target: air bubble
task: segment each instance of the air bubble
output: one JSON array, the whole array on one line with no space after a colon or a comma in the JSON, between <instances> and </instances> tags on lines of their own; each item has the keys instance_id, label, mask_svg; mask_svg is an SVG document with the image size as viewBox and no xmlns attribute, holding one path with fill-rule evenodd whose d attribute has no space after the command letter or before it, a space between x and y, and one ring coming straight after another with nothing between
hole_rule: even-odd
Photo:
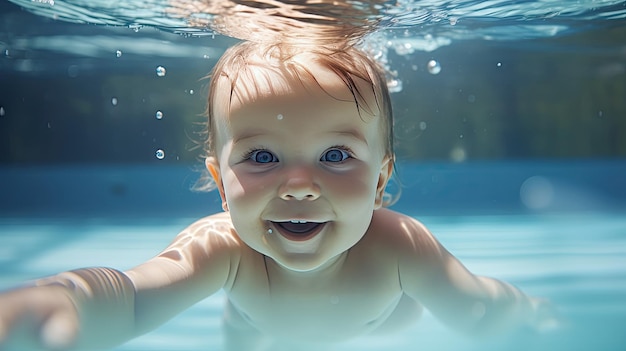
<instances>
[{"instance_id":1,"label":"air bubble","mask_svg":"<svg viewBox=\"0 0 626 351\"><path fill-rule=\"evenodd\" d=\"M427 129L427 123L423 121L419 123L419 128L422 132L423 131Z\"/></svg>"},{"instance_id":2,"label":"air bubble","mask_svg":"<svg viewBox=\"0 0 626 351\"><path fill-rule=\"evenodd\" d=\"M156 69L156 75L159 77L164 77L166 74L166 69L162 66L158 66Z\"/></svg>"},{"instance_id":3,"label":"air bubble","mask_svg":"<svg viewBox=\"0 0 626 351\"><path fill-rule=\"evenodd\" d=\"M164 159L165 158L165 154L164 150L160 149L158 149L155 154L156 158L160 160Z\"/></svg>"},{"instance_id":4,"label":"air bubble","mask_svg":"<svg viewBox=\"0 0 626 351\"><path fill-rule=\"evenodd\" d=\"M403 85L401 80L393 78L389 79L388 78L387 83L388 89L390 93L394 93L401 92L403 88Z\"/></svg>"},{"instance_id":5,"label":"air bubble","mask_svg":"<svg viewBox=\"0 0 626 351\"><path fill-rule=\"evenodd\" d=\"M532 176L523 182L520 188L520 198L522 202L527 208L537 210L548 208L553 203L555 195L555 191L553 183L548 178L541 176Z\"/></svg>"},{"instance_id":6,"label":"air bubble","mask_svg":"<svg viewBox=\"0 0 626 351\"><path fill-rule=\"evenodd\" d=\"M116 57L119 58L121 57L123 53L122 52L121 50L117 50L116 53Z\"/></svg>"},{"instance_id":7,"label":"air bubble","mask_svg":"<svg viewBox=\"0 0 626 351\"><path fill-rule=\"evenodd\" d=\"M115 97L114 96L111 100L111 104L114 106L117 106L118 102L118 99Z\"/></svg>"},{"instance_id":8,"label":"air bubble","mask_svg":"<svg viewBox=\"0 0 626 351\"><path fill-rule=\"evenodd\" d=\"M277 117L278 120L283 120L284 116L282 114L278 114Z\"/></svg>"},{"instance_id":9,"label":"air bubble","mask_svg":"<svg viewBox=\"0 0 626 351\"><path fill-rule=\"evenodd\" d=\"M427 69L429 73L435 75L440 73L442 68L439 62L435 60L430 60L427 64Z\"/></svg>"},{"instance_id":10,"label":"air bubble","mask_svg":"<svg viewBox=\"0 0 626 351\"><path fill-rule=\"evenodd\" d=\"M6 116L5 115L5 111L4 107L0 107L0 117Z\"/></svg>"},{"instance_id":11,"label":"air bubble","mask_svg":"<svg viewBox=\"0 0 626 351\"><path fill-rule=\"evenodd\" d=\"M466 161L467 157L467 153L465 149L460 146L458 146L453 148L450 152L450 159L454 162L462 162Z\"/></svg>"},{"instance_id":12,"label":"air bubble","mask_svg":"<svg viewBox=\"0 0 626 351\"><path fill-rule=\"evenodd\" d=\"M499 61L497 64L497 67L501 67L502 65L501 61L500 63Z\"/></svg>"},{"instance_id":13,"label":"air bubble","mask_svg":"<svg viewBox=\"0 0 626 351\"><path fill-rule=\"evenodd\" d=\"M155 115L156 119L161 120L164 116L163 112L161 111L157 111Z\"/></svg>"}]
</instances>

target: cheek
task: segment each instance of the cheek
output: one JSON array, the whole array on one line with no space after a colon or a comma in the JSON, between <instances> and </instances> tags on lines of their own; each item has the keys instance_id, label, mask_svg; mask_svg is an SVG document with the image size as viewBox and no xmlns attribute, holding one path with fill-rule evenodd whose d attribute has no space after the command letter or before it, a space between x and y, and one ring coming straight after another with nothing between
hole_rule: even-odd
<instances>
[{"instance_id":1,"label":"cheek","mask_svg":"<svg viewBox=\"0 0 626 351\"><path fill-rule=\"evenodd\" d=\"M229 203L241 200L244 197L246 201L252 199L255 197L265 193L269 186L267 176L242 172L236 172L236 170L231 170L226 174L224 176L224 188L226 197Z\"/></svg>"},{"instance_id":2,"label":"cheek","mask_svg":"<svg viewBox=\"0 0 626 351\"><path fill-rule=\"evenodd\" d=\"M375 194L377 179L366 167L361 167L340 175L327 175L324 183L327 188L327 193L332 195L334 194L338 200L343 200L348 201L358 199L361 201L365 201L371 198L373 202Z\"/></svg>"}]
</instances>

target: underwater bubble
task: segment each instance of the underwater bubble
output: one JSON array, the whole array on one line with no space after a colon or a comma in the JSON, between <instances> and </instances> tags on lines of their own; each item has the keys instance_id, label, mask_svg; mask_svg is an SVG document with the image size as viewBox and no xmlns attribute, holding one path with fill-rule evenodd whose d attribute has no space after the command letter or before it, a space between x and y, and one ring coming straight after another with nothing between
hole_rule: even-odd
<instances>
[{"instance_id":1,"label":"underwater bubble","mask_svg":"<svg viewBox=\"0 0 626 351\"><path fill-rule=\"evenodd\" d=\"M419 123L419 128L422 132L423 131L427 129L427 123L423 121Z\"/></svg>"},{"instance_id":2,"label":"underwater bubble","mask_svg":"<svg viewBox=\"0 0 626 351\"><path fill-rule=\"evenodd\" d=\"M453 148L450 152L450 159L454 162L463 162L467 159L467 155L466 151L463 147L459 146Z\"/></svg>"},{"instance_id":3,"label":"underwater bubble","mask_svg":"<svg viewBox=\"0 0 626 351\"><path fill-rule=\"evenodd\" d=\"M165 115L161 112L163 111L157 111L155 115L156 119L161 120L164 116Z\"/></svg>"},{"instance_id":4,"label":"underwater bubble","mask_svg":"<svg viewBox=\"0 0 626 351\"><path fill-rule=\"evenodd\" d=\"M4 107L0 107L0 117L6 116L5 115L5 111Z\"/></svg>"},{"instance_id":5,"label":"underwater bubble","mask_svg":"<svg viewBox=\"0 0 626 351\"><path fill-rule=\"evenodd\" d=\"M407 42L396 43L393 47L397 55L403 56L411 54L415 52L415 49L411 43Z\"/></svg>"},{"instance_id":6,"label":"underwater bubble","mask_svg":"<svg viewBox=\"0 0 626 351\"><path fill-rule=\"evenodd\" d=\"M156 73L158 77L164 77L166 74L166 69L162 66L158 66L156 69Z\"/></svg>"},{"instance_id":7,"label":"underwater bubble","mask_svg":"<svg viewBox=\"0 0 626 351\"><path fill-rule=\"evenodd\" d=\"M117 50L116 53L116 57L119 58L121 57L123 53L122 52L121 50Z\"/></svg>"},{"instance_id":8,"label":"underwater bubble","mask_svg":"<svg viewBox=\"0 0 626 351\"><path fill-rule=\"evenodd\" d=\"M278 120L283 120L284 116L282 114L278 114L277 117Z\"/></svg>"},{"instance_id":9,"label":"underwater bubble","mask_svg":"<svg viewBox=\"0 0 626 351\"><path fill-rule=\"evenodd\" d=\"M114 106L116 106L118 103L118 99L115 97L114 96L111 100L111 104Z\"/></svg>"},{"instance_id":10,"label":"underwater bubble","mask_svg":"<svg viewBox=\"0 0 626 351\"><path fill-rule=\"evenodd\" d=\"M78 77L80 70L78 66L76 65L70 65L67 70L67 73L70 78L74 78Z\"/></svg>"},{"instance_id":11,"label":"underwater bubble","mask_svg":"<svg viewBox=\"0 0 626 351\"><path fill-rule=\"evenodd\" d=\"M470 103L474 103L476 100L476 96L472 94L470 94L469 96L468 94L467 101Z\"/></svg>"},{"instance_id":12,"label":"underwater bubble","mask_svg":"<svg viewBox=\"0 0 626 351\"><path fill-rule=\"evenodd\" d=\"M190 95L193 95L194 94L194 90L192 88L189 92Z\"/></svg>"},{"instance_id":13,"label":"underwater bubble","mask_svg":"<svg viewBox=\"0 0 626 351\"><path fill-rule=\"evenodd\" d=\"M401 80L393 78L387 80L387 86L390 93L394 93L401 92L403 88L403 85Z\"/></svg>"},{"instance_id":14,"label":"underwater bubble","mask_svg":"<svg viewBox=\"0 0 626 351\"><path fill-rule=\"evenodd\" d=\"M430 60L427 64L427 69L429 73L435 75L440 73L442 68L439 62L435 60Z\"/></svg>"},{"instance_id":15,"label":"underwater bubble","mask_svg":"<svg viewBox=\"0 0 626 351\"><path fill-rule=\"evenodd\" d=\"M520 188L520 200L528 209L543 209L548 207L553 203L555 191L552 183L548 178L541 176L531 176L523 182Z\"/></svg>"},{"instance_id":16,"label":"underwater bubble","mask_svg":"<svg viewBox=\"0 0 626 351\"><path fill-rule=\"evenodd\" d=\"M497 67L501 67L502 65L501 61L500 63L499 61L497 64Z\"/></svg>"},{"instance_id":17,"label":"underwater bubble","mask_svg":"<svg viewBox=\"0 0 626 351\"><path fill-rule=\"evenodd\" d=\"M160 149L158 149L155 154L156 158L160 160L164 159L165 158L165 154L164 150Z\"/></svg>"}]
</instances>

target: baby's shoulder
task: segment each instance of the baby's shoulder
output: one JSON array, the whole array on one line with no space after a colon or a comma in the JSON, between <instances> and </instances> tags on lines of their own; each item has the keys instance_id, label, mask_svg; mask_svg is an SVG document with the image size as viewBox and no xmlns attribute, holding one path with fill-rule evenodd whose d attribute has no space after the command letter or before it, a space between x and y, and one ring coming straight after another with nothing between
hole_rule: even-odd
<instances>
[{"instance_id":1,"label":"baby's shoulder","mask_svg":"<svg viewBox=\"0 0 626 351\"><path fill-rule=\"evenodd\" d=\"M239 246L240 242L238 237L235 233L233 225L229 213L222 212L199 219L184 229L176 238L174 242L185 243L194 242L199 244L204 247L218 246L223 248L228 247L235 247Z\"/></svg>"},{"instance_id":2,"label":"baby's shoulder","mask_svg":"<svg viewBox=\"0 0 626 351\"><path fill-rule=\"evenodd\" d=\"M386 247L398 253L409 251L413 253L423 253L440 250L440 244L426 226L416 219L407 215L387 209L383 208L375 211L367 234L382 247Z\"/></svg>"}]
</instances>

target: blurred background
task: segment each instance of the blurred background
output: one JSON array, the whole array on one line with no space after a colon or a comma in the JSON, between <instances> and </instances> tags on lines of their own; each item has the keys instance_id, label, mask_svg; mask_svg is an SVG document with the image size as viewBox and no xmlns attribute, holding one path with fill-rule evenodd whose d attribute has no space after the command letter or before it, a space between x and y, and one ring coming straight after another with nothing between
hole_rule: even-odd
<instances>
[{"instance_id":1,"label":"blurred background","mask_svg":"<svg viewBox=\"0 0 626 351\"><path fill-rule=\"evenodd\" d=\"M189 37L148 28L134 28L68 23L34 15L8 2L1 2L0 47L0 161L3 165L54 163L150 163L156 161L155 150L165 150L164 163L195 163L198 157L208 80L204 79L223 50L236 41L220 36ZM465 40L429 52L414 50L409 53L388 50L389 64L402 84L402 90L393 94L396 120L397 150L401 160L449 160L453 161L554 158L618 158L626 156L626 28L621 21L585 25L582 30L556 37L509 41ZM434 59L440 71L436 74L427 66ZM167 71L162 77L155 73L159 65ZM160 120L155 117L159 110L163 114Z\"/></svg>"},{"instance_id":2,"label":"blurred background","mask_svg":"<svg viewBox=\"0 0 626 351\"><path fill-rule=\"evenodd\" d=\"M488 213L564 206L568 209L602 204L619 209L626 204L626 34L626 20L602 18L625 11L623 4L584 15L594 19L546 17L534 20L532 27L504 20L489 28L490 20L465 20L466 27L448 25L464 40L445 41L418 27L397 28L374 40L382 41L388 66L395 116L396 147L401 185L415 196L403 196L399 204L417 212L484 209ZM108 202L107 213L131 206L136 210L146 207L201 215L220 208L215 197L189 192L199 174L204 136L204 113L209 71L226 48L237 40L207 32L198 36L139 25L97 25L56 20L55 15L37 16L6 0L0 3L0 189L4 195L0 205L3 215L43 213L63 207L72 214L92 207L95 214ZM542 33L538 35L515 34L526 27ZM483 34L472 40L472 29ZM533 195L524 203L524 193ZM83 200L86 193L95 200ZM87 15L77 10L74 16ZM32 6L47 6L28 2Z\"/></svg>"}]
</instances>

